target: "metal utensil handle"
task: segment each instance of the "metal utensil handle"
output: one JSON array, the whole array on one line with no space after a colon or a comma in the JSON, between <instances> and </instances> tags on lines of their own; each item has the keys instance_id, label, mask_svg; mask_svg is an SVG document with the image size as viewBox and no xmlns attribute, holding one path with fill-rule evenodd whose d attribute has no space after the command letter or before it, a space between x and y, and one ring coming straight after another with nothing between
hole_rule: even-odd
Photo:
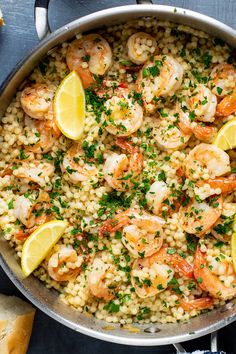
<instances>
[{"instance_id":1,"label":"metal utensil handle","mask_svg":"<svg viewBox=\"0 0 236 354\"><path fill-rule=\"evenodd\" d=\"M45 37L51 33L51 32L48 20L48 11L49 1L51 0L35 0L34 10L35 24L37 34L40 41L44 39ZM136 0L137 4L152 4L152 0Z\"/></svg>"},{"instance_id":2,"label":"metal utensil handle","mask_svg":"<svg viewBox=\"0 0 236 354\"><path fill-rule=\"evenodd\" d=\"M51 32L48 20L48 12L49 0L36 0L34 6L34 14L36 31L38 36L39 40L43 40L47 35L51 33Z\"/></svg>"},{"instance_id":3,"label":"metal utensil handle","mask_svg":"<svg viewBox=\"0 0 236 354\"><path fill-rule=\"evenodd\" d=\"M218 343L218 332L216 331L212 333L211 334L211 353L217 353L219 352ZM180 343L173 344L176 350L176 354L180 354L187 353L186 351Z\"/></svg>"}]
</instances>

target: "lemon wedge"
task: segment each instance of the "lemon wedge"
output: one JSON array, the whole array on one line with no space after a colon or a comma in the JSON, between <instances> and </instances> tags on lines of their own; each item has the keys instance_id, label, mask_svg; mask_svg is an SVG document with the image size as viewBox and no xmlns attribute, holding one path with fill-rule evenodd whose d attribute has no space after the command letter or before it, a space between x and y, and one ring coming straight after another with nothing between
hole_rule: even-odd
<instances>
[{"instance_id":1,"label":"lemon wedge","mask_svg":"<svg viewBox=\"0 0 236 354\"><path fill-rule=\"evenodd\" d=\"M85 96L84 91L81 80L77 73L73 71L68 75L67 75L61 83L56 92L54 102L54 109L56 121L57 125L63 134L67 137L73 140L79 140L83 132L85 116Z\"/></svg>"},{"instance_id":2,"label":"lemon wedge","mask_svg":"<svg viewBox=\"0 0 236 354\"><path fill-rule=\"evenodd\" d=\"M236 272L236 218L234 219L233 228L233 233L231 237L231 255L233 262L234 271Z\"/></svg>"},{"instance_id":3,"label":"lemon wedge","mask_svg":"<svg viewBox=\"0 0 236 354\"><path fill-rule=\"evenodd\" d=\"M25 276L30 275L40 264L46 257L48 253L52 248L58 241L64 232L68 225L68 221L57 220L53 220L40 226L28 237L23 246L22 252L21 263L22 270Z\"/></svg>"},{"instance_id":4,"label":"lemon wedge","mask_svg":"<svg viewBox=\"0 0 236 354\"><path fill-rule=\"evenodd\" d=\"M232 149L236 147L236 117L225 124L223 126L219 131L216 137L212 143L223 150L227 150Z\"/></svg>"}]
</instances>

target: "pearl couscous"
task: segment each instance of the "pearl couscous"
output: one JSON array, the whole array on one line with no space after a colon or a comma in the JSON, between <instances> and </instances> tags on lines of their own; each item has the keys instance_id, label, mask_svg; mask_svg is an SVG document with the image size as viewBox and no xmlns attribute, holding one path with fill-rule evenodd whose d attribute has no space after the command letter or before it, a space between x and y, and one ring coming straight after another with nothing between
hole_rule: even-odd
<instances>
[{"instance_id":1,"label":"pearl couscous","mask_svg":"<svg viewBox=\"0 0 236 354\"><path fill-rule=\"evenodd\" d=\"M234 151L225 152L211 143L222 125L234 117L235 105L232 101L236 83L236 68L232 51L222 40L210 38L207 34L188 27L150 18L144 18L107 28L92 34L79 35L70 43L65 43L50 54L37 66L7 109L1 125L0 180L0 225L4 235L20 259L24 241L41 224L53 219L67 220L69 224L64 234L34 274L49 288L57 289L62 302L81 312L92 314L99 319L120 324L158 322L165 323L188 319L223 303L236 295L236 281L230 249L233 222L236 211L235 191L236 187ZM81 141L75 142L63 136L54 121L53 102L54 94L61 81L73 69L80 76L85 90L86 104L85 125Z\"/></svg>"}]
</instances>

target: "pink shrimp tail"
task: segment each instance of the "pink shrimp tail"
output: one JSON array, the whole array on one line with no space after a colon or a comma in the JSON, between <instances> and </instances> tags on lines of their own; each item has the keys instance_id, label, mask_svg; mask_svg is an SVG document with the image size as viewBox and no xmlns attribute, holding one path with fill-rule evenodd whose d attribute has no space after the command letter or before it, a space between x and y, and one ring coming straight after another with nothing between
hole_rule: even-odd
<instances>
[{"instance_id":1,"label":"pink shrimp tail","mask_svg":"<svg viewBox=\"0 0 236 354\"><path fill-rule=\"evenodd\" d=\"M100 232L99 233L101 237L105 236L117 231L127 224L129 224L130 220L127 214L126 216L124 211L123 213L118 214L112 219L110 219L106 220L100 228Z\"/></svg>"},{"instance_id":2,"label":"pink shrimp tail","mask_svg":"<svg viewBox=\"0 0 236 354\"><path fill-rule=\"evenodd\" d=\"M131 154L139 148L133 146L126 138L120 137L116 140L115 144L122 149L127 151Z\"/></svg>"},{"instance_id":3,"label":"pink shrimp tail","mask_svg":"<svg viewBox=\"0 0 236 354\"><path fill-rule=\"evenodd\" d=\"M217 132L217 130L216 128L211 126L207 126L197 125L197 126L193 128L193 134L194 134L196 138L202 141L208 142L212 140Z\"/></svg>"},{"instance_id":4,"label":"pink shrimp tail","mask_svg":"<svg viewBox=\"0 0 236 354\"><path fill-rule=\"evenodd\" d=\"M130 169L137 175L141 172L143 165L143 154L141 150L136 146L134 146L125 138L121 137L116 140L116 145L122 149L129 152L131 154L130 163Z\"/></svg>"},{"instance_id":5,"label":"pink shrimp tail","mask_svg":"<svg viewBox=\"0 0 236 354\"><path fill-rule=\"evenodd\" d=\"M227 177L217 177L214 179L210 179L204 182L205 183L209 184L213 189L220 188L223 194L224 193L229 193L236 189L236 174L232 174Z\"/></svg>"},{"instance_id":6,"label":"pink shrimp tail","mask_svg":"<svg viewBox=\"0 0 236 354\"><path fill-rule=\"evenodd\" d=\"M25 241L33 232L34 231L35 231L37 227L35 225L34 227L27 229L17 231L14 235L14 239L18 241Z\"/></svg>"},{"instance_id":7,"label":"pink shrimp tail","mask_svg":"<svg viewBox=\"0 0 236 354\"><path fill-rule=\"evenodd\" d=\"M184 298L181 298L179 299L180 305L185 311L197 310L201 310L208 309L212 307L214 303L213 299L210 297L202 297L204 298L200 298L192 300L188 300Z\"/></svg>"},{"instance_id":8,"label":"pink shrimp tail","mask_svg":"<svg viewBox=\"0 0 236 354\"><path fill-rule=\"evenodd\" d=\"M230 288L225 286L216 275L214 275L208 267L207 264L206 257L206 253L202 252L199 246L198 246L195 254L194 263L194 277L197 279L199 287L203 290L209 293L212 297L216 298L220 298L226 300L235 296L236 292L236 288Z\"/></svg>"},{"instance_id":9,"label":"pink shrimp tail","mask_svg":"<svg viewBox=\"0 0 236 354\"><path fill-rule=\"evenodd\" d=\"M188 278L193 279L193 266L184 259L177 253L171 254L168 253L168 248L167 246L163 246L156 254L154 259L158 262L166 263L171 266L173 266L176 270L176 271L185 276Z\"/></svg>"},{"instance_id":10,"label":"pink shrimp tail","mask_svg":"<svg viewBox=\"0 0 236 354\"><path fill-rule=\"evenodd\" d=\"M235 112L236 110L236 90L234 90L233 93L224 97L217 106L216 113L219 116L226 117Z\"/></svg>"}]
</instances>

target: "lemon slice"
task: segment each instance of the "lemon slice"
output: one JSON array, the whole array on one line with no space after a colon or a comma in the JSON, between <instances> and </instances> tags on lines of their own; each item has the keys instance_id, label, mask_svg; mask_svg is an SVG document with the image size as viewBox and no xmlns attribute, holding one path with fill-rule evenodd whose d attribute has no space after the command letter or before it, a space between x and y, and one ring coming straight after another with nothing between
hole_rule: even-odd
<instances>
[{"instance_id":1,"label":"lemon slice","mask_svg":"<svg viewBox=\"0 0 236 354\"><path fill-rule=\"evenodd\" d=\"M234 270L236 273L236 216L233 223L233 233L231 237L231 255L233 262Z\"/></svg>"},{"instance_id":2,"label":"lemon slice","mask_svg":"<svg viewBox=\"0 0 236 354\"><path fill-rule=\"evenodd\" d=\"M24 275L27 276L31 274L39 265L46 257L48 253L52 248L58 241L64 232L68 225L68 221L57 220L53 220L40 226L28 237L23 246L22 252L21 265Z\"/></svg>"},{"instance_id":3,"label":"lemon slice","mask_svg":"<svg viewBox=\"0 0 236 354\"><path fill-rule=\"evenodd\" d=\"M76 72L72 71L61 83L56 92L54 102L54 107L56 122L59 128L64 135L69 138L73 140L78 140L81 136L83 132L85 116L85 99L84 90L80 78Z\"/></svg>"},{"instance_id":4,"label":"lemon slice","mask_svg":"<svg viewBox=\"0 0 236 354\"><path fill-rule=\"evenodd\" d=\"M223 126L219 131L213 143L215 145L223 150L225 150L232 149L236 147L236 117L225 124Z\"/></svg>"}]
</instances>

